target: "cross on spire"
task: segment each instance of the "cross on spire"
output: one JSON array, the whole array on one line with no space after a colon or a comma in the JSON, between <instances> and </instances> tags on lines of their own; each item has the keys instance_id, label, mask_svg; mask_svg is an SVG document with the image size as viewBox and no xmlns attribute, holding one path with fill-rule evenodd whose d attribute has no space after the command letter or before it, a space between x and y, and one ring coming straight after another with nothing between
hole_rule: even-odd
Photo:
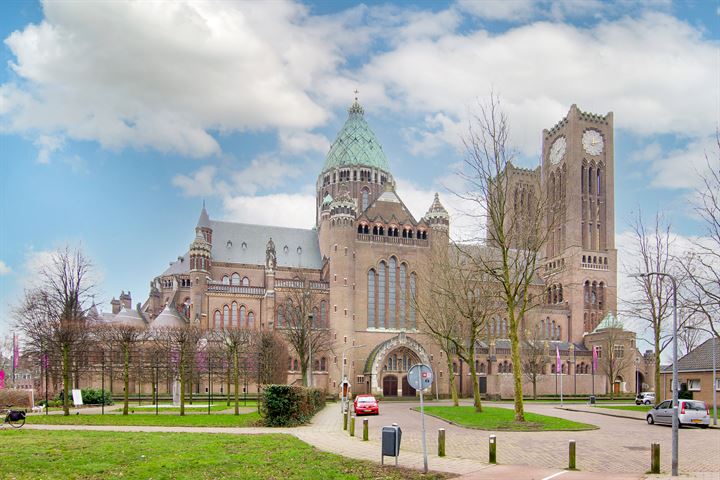
<instances>
[{"instance_id":1,"label":"cross on spire","mask_svg":"<svg viewBox=\"0 0 720 480\"><path fill-rule=\"evenodd\" d=\"M358 99L358 94L359 92L357 88L354 90L355 96L355 100L357 103Z\"/></svg>"}]
</instances>

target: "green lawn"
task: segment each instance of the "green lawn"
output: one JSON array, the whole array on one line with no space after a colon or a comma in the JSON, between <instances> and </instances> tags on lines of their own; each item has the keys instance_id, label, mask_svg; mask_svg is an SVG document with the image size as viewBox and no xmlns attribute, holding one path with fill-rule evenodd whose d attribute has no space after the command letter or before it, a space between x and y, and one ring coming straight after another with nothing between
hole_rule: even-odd
<instances>
[{"instance_id":1,"label":"green lawn","mask_svg":"<svg viewBox=\"0 0 720 480\"><path fill-rule=\"evenodd\" d=\"M598 406L597 408L609 409L622 410L636 411L645 412L649 411L653 406L651 405L608 405L604 406Z\"/></svg>"},{"instance_id":2,"label":"green lawn","mask_svg":"<svg viewBox=\"0 0 720 480\"><path fill-rule=\"evenodd\" d=\"M130 411L134 410L136 414L141 413L155 413L155 407L150 408L150 404L136 405L138 404L132 404L128 406ZM202 408L194 407L187 404L185 411L186 414L196 414L198 413L207 415L207 404ZM170 404L160 404L158 408L158 412L175 412L179 413L180 408ZM224 401L220 404L211 404L210 411L214 412L234 409L234 405L227 407ZM256 407L256 405L251 405L249 401L248 407ZM122 409L122 404L120 404L120 412ZM243 408L242 402L239 408Z\"/></svg>"},{"instance_id":3,"label":"green lawn","mask_svg":"<svg viewBox=\"0 0 720 480\"><path fill-rule=\"evenodd\" d=\"M289 435L239 435L217 434L99 432L11 430L0 431L0 443L7 449L2 469L2 478L19 480L79 478L84 480L117 478L130 479L217 479L221 478L264 479L438 479L446 477L436 474L423 475L416 471L380 466L370 462L353 460L338 455L321 452Z\"/></svg>"},{"instance_id":4,"label":"green lawn","mask_svg":"<svg viewBox=\"0 0 720 480\"><path fill-rule=\"evenodd\" d=\"M195 414L183 416L168 414L161 415L139 414L131 414L126 416L116 413L109 413L104 415L96 414L85 414L65 416L61 415L28 415L26 419L28 424L79 425L118 425L141 426L180 426L203 427L245 427L256 426L261 418L257 412L253 412L236 416L231 414L215 414L207 415Z\"/></svg>"},{"instance_id":5,"label":"green lawn","mask_svg":"<svg viewBox=\"0 0 720 480\"><path fill-rule=\"evenodd\" d=\"M525 412L526 422L514 422L514 409L491 407L483 407L482 413L476 413L473 406L429 406L424 408L426 413L460 426L484 430L505 431L574 431L596 429L596 426L572 421L560 418Z\"/></svg>"}]
</instances>

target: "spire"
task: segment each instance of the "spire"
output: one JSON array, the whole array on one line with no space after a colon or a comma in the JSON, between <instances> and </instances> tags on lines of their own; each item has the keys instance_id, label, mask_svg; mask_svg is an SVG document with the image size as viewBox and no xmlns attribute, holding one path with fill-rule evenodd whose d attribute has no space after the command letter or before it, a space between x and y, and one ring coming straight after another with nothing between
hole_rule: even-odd
<instances>
[{"instance_id":1,"label":"spire","mask_svg":"<svg viewBox=\"0 0 720 480\"><path fill-rule=\"evenodd\" d=\"M450 216L446 209L441 203L439 199L439 194L435 193L434 199L427 213L425 214L424 219L431 227L446 230L448 229Z\"/></svg>"},{"instance_id":2,"label":"spire","mask_svg":"<svg viewBox=\"0 0 720 480\"><path fill-rule=\"evenodd\" d=\"M209 215L208 214L205 206L205 202L203 199L203 206L197 223L196 228L211 228L210 223Z\"/></svg>"},{"instance_id":3,"label":"spire","mask_svg":"<svg viewBox=\"0 0 720 480\"><path fill-rule=\"evenodd\" d=\"M348 110L348 112L351 117L356 116L364 116L364 111L363 107L359 104L358 97L359 92L356 87L354 91L355 94L354 101Z\"/></svg>"}]
</instances>

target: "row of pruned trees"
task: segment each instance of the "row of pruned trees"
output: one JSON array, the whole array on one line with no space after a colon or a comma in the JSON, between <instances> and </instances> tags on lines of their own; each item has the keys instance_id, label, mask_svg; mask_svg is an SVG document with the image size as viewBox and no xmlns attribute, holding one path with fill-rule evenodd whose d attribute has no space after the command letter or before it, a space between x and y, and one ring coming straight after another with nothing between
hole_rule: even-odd
<instances>
[{"instance_id":1,"label":"row of pruned trees","mask_svg":"<svg viewBox=\"0 0 720 480\"><path fill-rule=\"evenodd\" d=\"M98 317L92 301L95 287L92 280L92 264L80 250L67 247L53 253L48 264L39 271L37 284L27 290L14 312L17 326L23 335L24 354L33 356L41 367L45 377L60 381L62 391L66 393L79 384L82 375L95 379L109 371L111 381L117 377L122 380L124 394L123 413L128 414L131 377L139 384L152 382L157 389L160 377L179 382L181 416L185 410L185 397L192 394L191 383L203 373L227 378L228 396L234 384L235 413L238 413L240 381L251 381L261 385L286 382L285 360L288 356L287 344L275 332L243 329L208 331L195 327L148 329L123 323L105 322ZM69 415L69 395L63 394L63 411Z\"/></svg>"}]
</instances>

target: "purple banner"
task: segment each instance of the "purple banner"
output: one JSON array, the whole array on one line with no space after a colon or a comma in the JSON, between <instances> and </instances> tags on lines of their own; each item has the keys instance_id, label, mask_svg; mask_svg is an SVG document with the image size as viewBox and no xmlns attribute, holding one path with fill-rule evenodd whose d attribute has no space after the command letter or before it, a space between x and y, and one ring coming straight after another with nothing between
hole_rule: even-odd
<instances>
[{"instance_id":1,"label":"purple banner","mask_svg":"<svg viewBox=\"0 0 720 480\"><path fill-rule=\"evenodd\" d=\"M5 374L4 370L0 370L0 389L6 388L5 387Z\"/></svg>"}]
</instances>

